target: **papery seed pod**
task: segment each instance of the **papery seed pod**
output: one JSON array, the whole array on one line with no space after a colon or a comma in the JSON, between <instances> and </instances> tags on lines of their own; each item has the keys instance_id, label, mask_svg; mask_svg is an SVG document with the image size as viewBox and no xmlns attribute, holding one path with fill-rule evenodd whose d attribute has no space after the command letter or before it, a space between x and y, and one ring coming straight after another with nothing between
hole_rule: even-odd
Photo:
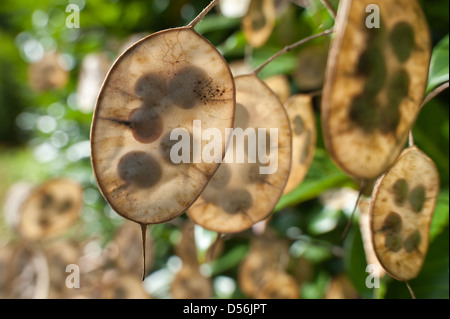
<instances>
[{"instance_id":1,"label":"papery seed pod","mask_svg":"<svg viewBox=\"0 0 450 319\"><path fill-rule=\"evenodd\" d=\"M285 109L274 93L255 74L236 77L237 101L236 110L235 129L226 154L225 161L220 167L197 202L191 207L188 213L191 219L196 223L207 229L221 233L236 233L248 229L256 223L268 217L281 196L289 175L291 164L291 149L292 145L290 124Z\"/></svg>"},{"instance_id":2,"label":"papery seed pod","mask_svg":"<svg viewBox=\"0 0 450 319\"><path fill-rule=\"evenodd\" d=\"M263 279L263 283L260 288L256 291L255 295L255 299L300 299L300 288L294 277L282 271L275 271L273 272L268 272Z\"/></svg>"},{"instance_id":3,"label":"papery seed pod","mask_svg":"<svg viewBox=\"0 0 450 319\"><path fill-rule=\"evenodd\" d=\"M365 180L375 179L385 172L394 162L404 147L410 130L417 116L425 94L431 54L431 40L428 26L422 9L416 0L379 0L375 6L372 0L345 0L340 2L333 41L330 50L323 94L322 111L322 119L324 138L327 150L332 158L340 168L351 176Z\"/></svg>"},{"instance_id":4,"label":"papery seed pod","mask_svg":"<svg viewBox=\"0 0 450 319\"><path fill-rule=\"evenodd\" d=\"M208 129L214 129L222 133L222 153L224 153L227 139L226 129L233 126L235 98L234 83L229 68L221 54L204 38L189 26L155 33L134 44L115 62L106 79L98 99L94 115L91 135L92 151L92 164L99 187L104 197L115 211L122 216L143 225L166 222L180 215L194 202L217 169L219 164L202 161L199 153L187 157L189 163L174 161L174 144L181 142L194 154L193 143L198 143L202 151L206 143L200 135ZM202 124L200 134L194 134L194 120ZM179 139L187 133L187 143Z\"/></svg>"},{"instance_id":5,"label":"papery seed pod","mask_svg":"<svg viewBox=\"0 0 450 319\"><path fill-rule=\"evenodd\" d=\"M393 277L401 281L409 281L418 275L422 267L428 250L430 225L439 193L440 184L438 171L433 161L416 147L414 146L404 151L392 167L378 182L373 192L370 210L370 220L373 245L379 261L386 271Z\"/></svg>"},{"instance_id":6,"label":"papery seed pod","mask_svg":"<svg viewBox=\"0 0 450 319\"><path fill-rule=\"evenodd\" d=\"M188 264L184 264L180 270L176 275L172 283L171 288L171 294L174 299L208 299L212 297L213 293L213 289L212 285L211 278L206 277L201 274L197 266Z\"/></svg>"},{"instance_id":7,"label":"papery seed pod","mask_svg":"<svg viewBox=\"0 0 450 319\"><path fill-rule=\"evenodd\" d=\"M276 18L276 10L274 0L251 0L247 15L242 20L242 27L247 40L251 46L257 48L263 46L269 38L275 26Z\"/></svg>"},{"instance_id":8,"label":"papery seed pod","mask_svg":"<svg viewBox=\"0 0 450 319\"><path fill-rule=\"evenodd\" d=\"M285 107L289 116L292 133L292 165L290 175L283 194L287 194L295 189L304 180L314 158L317 140L317 134L316 121L312 104L312 97L305 95L297 95L292 97L285 103Z\"/></svg>"},{"instance_id":9,"label":"papery seed pod","mask_svg":"<svg viewBox=\"0 0 450 319\"><path fill-rule=\"evenodd\" d=\"M29 240L36 240L47 239L62 234L78 220L81 208L83 204L83 190L80 184L68 179L52 179L44 183L33 189L20 207L19 216L17 223L17 231L22 238Z\"/></svg>"}]
</instances>

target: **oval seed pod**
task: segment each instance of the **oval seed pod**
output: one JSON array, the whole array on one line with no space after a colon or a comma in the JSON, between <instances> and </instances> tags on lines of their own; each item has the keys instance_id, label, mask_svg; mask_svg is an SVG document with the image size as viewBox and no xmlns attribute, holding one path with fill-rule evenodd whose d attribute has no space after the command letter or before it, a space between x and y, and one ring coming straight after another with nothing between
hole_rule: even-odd
<instances>
[{"instance_id":1,"label":"oval seed pod","mask_svg":"<svg viewBox=\"0 0 450 319\"><path fill-rule=\"evenodd\" d=\"M264 45L270 37L275 26L276 18L276 10L274 0L251 0L247 14L242 20L242 28L248 43L253 47L257 48Z\"/></svg>"},{"instance_id":2,"label":"oval seed pod","mask_svg":"<svg viewBox=\"0 0 450 319\"><path fill-rule=\"evenodd\" d=\"M181 270L177 273L171 286L171 294L174 299L210 299L213 295L213 289L211 279L202 275L198 269L198 265L183 264Z\"/></svg>"},{"instance_id":3,"label":"oval seed pod","mask_svg":"<svg viewBox=\"0 0 450 319\"><path fill-rule=\"evenodd\" d=\"M256 299L300 299L300 288L294 277L282 271L274 271L266 274L264 278L260 289L257 290L254 297Z\"/></svg>"},{"instance_id":4,"label":"oval seed pod","mask_svg":"<svg viewBox=\"0 0 450 319\"><path fill-rule=\"evenodd\" d=\"M378 259L387 272L393 277L401 281L407 281L413 279L419 274L428 250L429 240L429 230L436 203L440 185L438 170L432 160L414 146L404 151L393 166L379 181L374 190L370 210L370 220L373 245Z\"/></svg>"},{"instance_id":5,"label":"oval seed pod","mask_svg":"<svg viewBox=\"0 0 450 319\"><path fill-rule=\"evenodd\" d=\"M249 297L253 297L261 287L267 274L282 269L286 268L289 258L289 249L287 243L273 236L263 235L264 236L254 238L250 243L250 248L249 252L240 264L238 272L238 279L239 285L243 293Z\"/></svg>"},{"instance_id":6,"label":"oval seed pod","mask_svg":"<svg viewBox=\"0 0 450 319\"><path fill-rule=\"evenodd\" d=\"M307 95L297 95L292 97L284 104L289 117L292 133L292 167L288 181L283 194L287 194L294 190L304 179L314 158L317 140L317 134L316 121L312 104L312 98Z\"/></svg>"},{"instance_id":7,"label":"oval seed pod","mask_svg":"<svg viewBox=\"0 0 450 319\"><path fill-rule=\"evenodd\" d=\"M221 133L222 141L221 150L224 155L227 136L226 129L233 126L235 99L234 82L229 68L221 54L203 37L188 26L155 33L134 44L115 62L104 83L97 102L91 132L92 164L99 187L103 195L112 208L123 217L144 225L166 222L180 215L194 202L218 167L217 162L207 163L202 160L202 152L206 144L201 135L208 129Z\"/></svg>"},{"instance_id":8,"label":"oval seed pod","mask_svg":"<svg viewBox=\"0 0 450 319\"><path fill-rule=\"evenodd\" d=\"M83 190L80 184L71 180L65 179L53 179L46 182L34 189L22 205L20 211L20 216L17 225L17 231L21 237L30 240L36 240L47 239L61 234L65 231L77 221L83 202Z\"/></svg>"},{"instance_id":9,"label":"oval seed pod","mask_svg":"<svg viewBox=\"0 0 450 319\"><path fill-rule=\"evenodd\" d=\"M118 299L122 300L129 299L149 299L151 298L145 289L140 279L132 274L128 274L118 274L112 283L111 283L102 288L100 299Z\"/></svg>"},{"instance_id":10,"label":"oval seed pod","mask_svg":"<svg viewBox=\"0 0 450 319\"><path fill-rule=\"evenodd\" d=\"M291 131L288 117L284 107L274 93L255 75L240 76L235 79L237 104L236 109L235 129L226 154L225 161L220 167L197 202L190 209L188 214L193 221L206 229L222 233L236 233L248 229L253 225L269 216L282 194L289 175L291 163Z\"/></svg>"},{"instance_id":11,"label":"oval seed pod","mask_svg":"<svg viewBox=\"0 0 450 319\"><path fill-rule=\"evenodd\" d=\"M419 4L414 0L378 1L375 7L372 0L345 0L340 2L335 31L335 35L331 45L323 94L322 111L322 119L325 144L330 155L341 169L354 177L366 180L374 179L384 173L398 157L405 144L410 130L416 118L425 94L431 53L431 40L425 17Z\"/></svg>"}]
</instances>

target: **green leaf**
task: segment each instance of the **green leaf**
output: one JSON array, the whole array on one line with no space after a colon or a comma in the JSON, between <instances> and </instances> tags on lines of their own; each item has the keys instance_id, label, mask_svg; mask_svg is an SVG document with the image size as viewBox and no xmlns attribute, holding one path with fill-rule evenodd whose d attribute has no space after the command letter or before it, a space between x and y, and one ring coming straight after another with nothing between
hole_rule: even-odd
<instances>
[{"instance_id":1,"label":"green leaf","mask_svg":"<svg viewBox=\"0 0 450 319\"><path fill-rule=\"evenodd\" d=\"M437 44L433 51L430 68L429 79L427 90L428 93L441 84L449 81L449 34Z\"/></svg>"}]
</instances>

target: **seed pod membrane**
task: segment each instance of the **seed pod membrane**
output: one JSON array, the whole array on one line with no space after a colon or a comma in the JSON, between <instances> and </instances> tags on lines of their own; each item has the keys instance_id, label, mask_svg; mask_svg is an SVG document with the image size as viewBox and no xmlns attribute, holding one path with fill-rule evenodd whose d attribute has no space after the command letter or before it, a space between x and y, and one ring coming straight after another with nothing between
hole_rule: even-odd
<instances>
[{"instance_id":1,"label":"seed pod membrane","mask_svg":"<svg viewBox=\"0 0 450 319\"><path fill-rule=\"evenodd\" d=\"M171 286L171 294L174 299L208 299L212 297L213 293L213 289L211 279L204 276L198 271L198 266L187 264L183 264L181 270L177 273Z\"/></svg>"},{"instance_id":2,"label":"seed pod membrane","mask_svg":"<svg viewBox=\"0 0 450 319\"><path fill-rule=\"evenodd\" d=\"M276 18L276 13L274 0L251 0L251 1L247 15L242 19L242 27L247 40L252 47L258 48L264 45L270 37L275 26Z\"/></svg>"},{"instance_id":3,"label":"seed pod membrane","mask_svg":"<svg viewBox=\"0 0 450 319\"><path fill-rule=\"evenodd\" d=\"M255 295L255 299L300 299L300 288L298 284L295 279L290 275L282 271L275 271L267 273L264 279L264 283L260 289L258 289Z\"/></svg>"},{"instance_id":4,"label":"seed pod membrane","mask_svg":"<svg viewBox=\"0 0 450 319\"><path fill-rule=\"evenodd\" d=\"M402 153L391 169L381 178L375 187L370 209L372 238L374 249L381 264L391 276L401 281L407 281L413 279L419 274L428 250L429 240L429 230L436 203L440 185L438 172L434 162L416 147L410 147Z\"/></svg>"},{"instance_id":5,"label":"seed pod membrane","mask_svg":"<svg viewBox=\"0 0 450 319\"><path fill-rule=\"evenodd\" d=\"M371 0L345 0L340 2L335 31L335 35L331 45L323 94L322 116L324 139L328 152L340 168L354 177L364 179L373 179L384 173L396 159L404 147L409 132L416 118L425 94L431 53L431 42L427 22L420 6L415 0L377 1L380 15L379 28L376 27L377 13Z\"/></svg>"},{"instance_id":6,"label":"seed pod membrane","mask_svg":"<svg viewBox=\"0 0 450 319\"><path fill-rule=\"evenodd\" d=\"M220 167L197 202L190 209L188 213L191 219L197 224L207 229L221 233L236 233L248 229L253 225L269 216L282 194L289 174L291 163L291 132L288 118L284 107L272 91L256 75L249 75L236 77L237 99L235 129L224 162ZM265 164L260 156L263 151L266 155ZM241 155L243 162L238 161Z\"/></svg>"},{"instance_id":7,"label":"seed pod membrane","mask_svg":"<svg viewBox=\"0 0 450 319\"><path fill-rule=\"evenodd\" d=\"M73 181L65 179L52 179L35 188L21 206L19 220L17 226L17 230L20 236L29 240L34 240L47 239L61 234L76 222L79 216L80 210L83 204L83 190L80 184Z\"/></svg>"},{"instance_id":8,"label":"seed pod membrane","mask_svg":"<svg viewBox=\"0 0 450 319\"><path fill-rule=\"evenodd\" d=\"M287 194L294 190L304 179L308 171L313 160L317 141L317 133L316 122L311 97L306 95L298 95L290 98L285 104L286 110L289 116L292 133L292 167L288 181L283 194Z\"/></svg>"},{"instance_id":9,"label":"seed pod membrane","mask_svg":"<svg viewBox=\"0 0 450 319\"><path fill-rule=\"evenodd\" d=\"M234 83L228 66L222 56L207 40L190 28L185 27L155 33L134 44L115 62L106 79L100 93L94 115L91 136L93 168L102 194L114 210L123 217L144 225L164 222L179 216L194 202L218 167L216 163L202 162L201 153L195 155L195 144L203 149L207 143L201 138L206 129L218 129L222 135L222 154L228 139L225 129L233 126L235 98ZM180 152L173 151L175 145L180 142L187 145L180 160ZM200 134L194 134L194 120L201 124Z\"/></svg>"}]
</instances>

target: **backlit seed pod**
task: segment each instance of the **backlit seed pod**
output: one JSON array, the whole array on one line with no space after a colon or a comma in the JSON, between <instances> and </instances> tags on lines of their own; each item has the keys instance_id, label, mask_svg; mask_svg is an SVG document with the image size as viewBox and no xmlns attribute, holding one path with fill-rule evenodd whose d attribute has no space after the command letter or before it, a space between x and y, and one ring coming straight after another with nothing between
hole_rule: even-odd
<instances>
[{"instance_id":1,"label":"backlit seed pod","mask_svg":"<svg viewBox=\"0 0 450 319\"><path fill-rule=\"evenodd\" d=\"M35 188L21 206L19 219L17 225L17 231L22 238L30 240L34 240L47 239L61 234L74 224L78 219L83 202L83 190L80 184L71 180L65 179L52 179Z\"/></svg>"},{"instance_id":2,"label":"backlit seed pod","mask_svg":"<svg viewBox=\"0 0 450 319\"><path fill-rule=\"evenodd\" d=\"M198 268L198 265L183 264L181 270L177 273L171 286L171 294L174 299L210 299L213 295L213 290L211 278L206 277L201 274Z\"/></svg>"},{"instance_id":3,"label":"backlit seed pod","mask_svg":"<svg viewBox=\"0 0 450 319\"><path fill-rule=\"evenodd\" d=\"M38 92L57 89L61 89L65 87L69 79L69 73L66 66L59 53L48 53L39 61L30 65L28 72L29 82L32 89Z\"/></svg>"},{"instance_id":4,"label":"backlit seed pod","mask_svg":"<svg viewBox=\"0 0 450 319\"><path fill-rule=\"evenodd\" d=\"M376 272L372 273L372 277L373 276L379 275L379 278L384 277L386 273L385 272L379 262L374 249L372 239L372 233L370 223L370 200L366 199L362 199L359 204L359 223L363 244L367 265L374 265L378 268L379 272L375 273Z\"/></svg>"},{"instance_id":5,"label":"backlit seed pod","mask_svg":"<svg viewBox=\"0 0 450 319\"><path fill-rule=\"evenodd\" d=\"M180 257L185 264L194 265L198 266L199 264L197 253L197 249L195 241L195 236L194 232L195 224L191 222L186 222L188 223L184 224L181 230L181 238L175 246L175 251L176 255Z\"/></svg>"},{"instance_id":6,"label":"backlit seed pod","mask_svg":"<svg viewBox=\"0 0 450 319\"><path fill-rule=\"evenodd\" d=\"M146 241L145 245L146 253L145 267L143 267L142 250L141 245L142 241L141 234L141 228L133 222L127 221L117 231L110 245L110 248L116 250L114 261L120 271L132 274L142 274L142 269L145 268L146 272L145 276L149 274L153 263L154 255L153 242L151 236L146 236Z\"/></svg>"},{"instance_id":7,"label":"backlit seed pod","mask_svg":"<svg viewBox=\"0 0 450 319\"><path fill-rule=\"evenodd\" d=\"M99 95L94 115L91 133L92 155L92 164L99 187L103 195L112 208L123 217L143 225L166 222L180 215L194 202L220 164L202 160L203 151L208 142L203 139L203 133L208 129L221 133L222 143L220 150L224 155L227 138L226 128L233 128L235 100L234 82L229 68L221 54L203 37L188 26L159 32L146 37L129 48L115 63L107 76Z\"/></svg>"},{"instance_id":8,"label":"backlit seed pod","mask_svg":"<svg viewBox=\"0 0 450 319\"><path fill-rule=\"evenodd\" d=\"M431 53L431 42L427 22L420 6L416 0L382 0L376 2L369 0L345 0L340 2L333 41L330 50L323 94L322 111L323 132L326 147L331 157L342 170L354 177L367 180L376 178L385 172L393 163L401 152L406 142L410 129L415 121L425 94Z\"/></svg>"},{"instance_id":9,"label":"backlit seed pod","mask_svg":"<svg viewBox=\"0 0 450 319\"><path fill-rule=\"evenodd\" d=\"M66 268L71 265L78 265L81 254L80 248L77 243L69 241L54 241L44 248L44 253L47 259L50 284L48 296L49 299L62 298L66 298L71 297L72 294L76 293L76 289L68 286L66 280L70 274L76 275L71 268ZM72 279L71 284L76 284L75 279ZM80 287L83 285L79 282ZM80 279L81 275L76 280ZM70 269L70 271L66 270Z\"/></svg>"},{"instance_id":10,"label":"backlit seed pod","mask_svg":"<svg viewBox=\"0 0 450 319\"><path fill-rule=\"evenodd\" d=\"M129 274L119 274L112 282L104 287L101 293L101 299L118 299L122 300L129 299L150 299L149 295L146 291L141 280L137 277L133 275Z\"/></svg>"},{"instance_id":11,"label":"backlit seed pod","mask_svg":"<svg viewBox=\"0 0 450 319\"><path fill-rule=\"evenodd\" d=\"M221 233L237 233L248 229L256 223L268 217L281 196L289 175L291 163L291 131L288 116L282 104L273 92L255 74L236 77L237 102L236 109L235 128L226 154L225 161L220 167L197 202L191 207L188 213L192 220L204 228Z\"/></svg>"},{"instance_id":12,"label":"backlit seed pod","mask_svg":"<svg viewBox=\"0 0 450 319\"><path fill-rule=\"evenodd\" d=\"M320 89L323 85L328 53L328 45L322 44L307 46L299 52L297 59L298 59L297 67L293 76L294 81L302 91L311 91Z\"/></svg>"},{"instance_id":13,"label":"backlit seed pod","mask_svg":"<svg viewBox=\"0 0 450 319\"><path fill-rule=\"evenodd\" d=\"M255 292L254 299L300 299L300 288L298 284L295 279L290 275L282 271L273 271L267 273L263 279L263 283L259 289Z\"/></svg>"},{"instance_id":14,"label":"backlit seed pod","mask_svg":"<svg viewBox=\"0 0 450 319\"><path fill-rule=\"evenodd\" d=\"M267 274L282 269L286 268L289 258L289 252L287 243L272 236L264 235L263 236L254 238L250 243L250 248L249 252L239 266L238 278L239 286L244 294L249 297L253 297L261 287Z\"/></svg>"},{"instance_id":15,"label":"backlit seed pod","mask_svg":"<svg viewBox=\"0 0 450 319\"><path fill-rule=\"evenodd\" d=\"M288 77L284 75L276 75L278 76L273 76L264 80L264 81L273 92L275 93L282 103L285 103L288 99L291 93L290 90L290 85Z\"/></svg>"},{"instance_id":16,"label":"backlit seed pod","mask_svg":"<svg viewBox=\"0 0 450 319\"><path fill-rule=\"evenodd\" d=\"M290 119L290 123L292 132L292 165L290 175L283 194L287 194L295 189L304 179L314 158L317 140L317 134L316 121L312 104L312 97L305 95L297 95L290 98L285 104L286 110Z\"/></svg>"},{"instance_id":17,"label":"backlit seed pod","mask_svg":"<svg viewBox=\"0 0 450 319\"><path fill-rule=\"evenodd\" d=\"M360 298L359 294L347 276L342 274L331 279L327 289L324 296L324 299L356 299Z\"/></svg>"},{"instance_id":18,"label":"backlit seed pod","mask_svg":"<svg viewBox=\"0 0 450 319\"><path fill-rule=\"evenodd\" d=\"M432 160L414 146L404 151L392 167L378 182L374 190L370 210L372 238L374 248L379 261L386 271L393 277L401 281L407 281L413 279L419 274L428 250L430 225L439 193L440 184L438 171Z\"/></svg>"},{"instance_id":19,"label":"backlit seed pod","mask_svg":"<svg viewBox=\"0 0 450 319\"><path fill-rule=\"evenodd\" d=\"M251 0L251 1L247 15L242 19L242 27L248 43L253 47L257 48L264 45L270 37L275 26L276 18L276 10L274 0Z\"/></svg>"}]
</instances>

